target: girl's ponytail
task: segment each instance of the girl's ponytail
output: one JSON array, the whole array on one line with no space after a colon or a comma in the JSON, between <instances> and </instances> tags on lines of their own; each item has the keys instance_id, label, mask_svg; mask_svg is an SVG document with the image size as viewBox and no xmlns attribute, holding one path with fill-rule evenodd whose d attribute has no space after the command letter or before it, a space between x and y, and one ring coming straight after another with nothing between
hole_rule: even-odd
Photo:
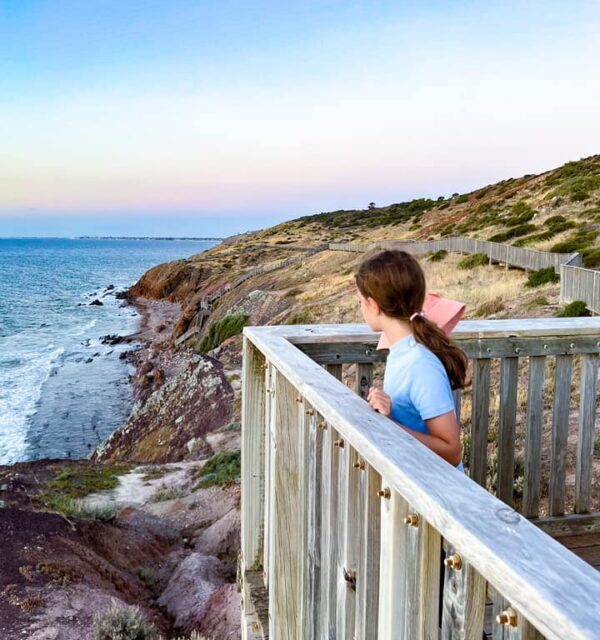
<instances>
[{"instance_id":1,"label":"girl's ponytail","mask_svg":"<svg viewBox=\"0 0 600 640\"><path fill-rule=\"evenodd\" d=\"M452 389L461 389L467 385L467 372L468 362L464 353L452 339L436 325L421 314L416 314L411 321L412 330L416 341L422 344L435 354L441 361L448 375Z\"/></svg>"},{"instance_id":2,"label":"girl's ponytail","mask_svg":"<svg viewBox=\"0 0 600 640\"><path fill-rule=\"evenodd\" d=\"M356 284L362 295L374 299L384 314L410 323L416 340L435 354L443 364L448 375L452 389L460 389L468 384L466 380L468 362L466 356L454 341L421 313L425 297L426 288L424 275L419 262L411 255L401 250L386 250L368 258L362 262L356 275Z\"/></svg>"}]
</instances>

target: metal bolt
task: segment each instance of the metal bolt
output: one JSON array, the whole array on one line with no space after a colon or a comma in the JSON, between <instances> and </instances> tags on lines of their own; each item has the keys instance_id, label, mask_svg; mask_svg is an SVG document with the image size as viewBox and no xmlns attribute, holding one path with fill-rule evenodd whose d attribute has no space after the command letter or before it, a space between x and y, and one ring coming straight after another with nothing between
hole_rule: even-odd
<instances>
[{"instance_id":1,"label":"metal bolt","mask_svg":"<svg viewBox=\"0 0 600 640\"><path fill-rule=\"evenodd\" d=\"M384 488L379 490L377 495L382 498L389 499L391 498L391 493L390 488L386 487Z\"/></svg>"},{"instance_id":2,"label":"metal bolt","mask_svg":"<svg viewBox=\"0 0 600 640\"><path fill-rule=\"evenodd\" d=\"M365 469L365 465L364 461L360 460L359 460L355 462L354 461L353 467L360 470L364 470Z\"/></svg>"},{"instance_id":3,"label":"metal bolt","mask_svg":"<svg viewBox=\"0 0 600 640\"><path fill-rule=\"evenodd\" d=\"M570 343L569 347L571 348L569 349L574 349L576 347L575 343Z\"/></svg>"},{"instance_id":4,"label":"metal bolt","mask_svg":"<svg viewBox=\"0 0 600 640\"><path fill-rule=\"evenodd\" d=\"M515 349L515 353L518 353L516 354L520 353L521 349L520 351L520 348L516 347Z\"/></svg>"},{"instance_id":5,"label":"metal bolt","mask_svg":"<svg viewBox=\"0 0 600 640\"><path fill-rule=\"evenodd\" d=\"M269 365L266 361L263 365L263 367L265 370L268 369Z\"/></svg>"},{"instance_id":6,"label":"metal bolt","mask_svg":"<svg viewBox=\"0 0 600 640\"><path fill-rule=\"evenodd\" d=\"M413 527L417 527L419 524L420 519L418 513L413 513L415 514L410 514L405 517L404 519L404 523L408 525Z\"/></svg>"},{"instance_id":7,"label":"metal bolt","mask_svg":"<svg viewBox=\"0 0 600 640\"><path fill-rule=\"evenodd\" d=\"M546 344L543 345L544 350L547 350L548 349L548 345Z\"/></svg>"},{"instance_id":8,"label":"metal bolt","mask_svg":"<svg viewBox=\"0 0 600 640\"><path fill-rule=\"evenodd\" d=\"M303 400L301 396L297 396L295 399L295 400L297 403L301 403Z\"/></svg>"},{"instance_id":9,"label":"metal bolt","mask_svg":"<svg viewBox=\"0 0 600 640\"><path fill-rule=\"evenodd\" d=\"M320 430L326 430L327 428L327 423L325 422L319 422L318 425L317 425Z\"/></svg>"},{"instance_id":10,"label":"metal bolt","mask_svg":"<svg viewBox=\"0 0 600 640\"><path fill-rule=\"evenodd\" d=\"M335 440L333 443L334 446L340 448L344 448L344 441L341 439L337 439L339 440Z\"/></svg>"},{"instance_id":11,"label":"metal bolt","mask_svg":"<svg viewBox=\"0 0 600 640\"><path fill-rule=\"evenodd\" d=\"M500 613L496 618L497 623L504 626L517 627L517 615L514 609L510 607Z\"/></svg>"},{"instance_id":12,"label":"metal bolt","mask_svg":"<svg viewBox=\"0 0 600 640\"><path fill-rule=\"evenodd\" d=\"M444 565L458 572L462 567L462 560L461 556L457 553L456 553L444 559Z\"/></svg>"},{"instance_id":13,"label":"metal bolt","mask_svg":"<svg viewBox=\"0 0 600 640\"><path fill-rule=\"evenodd\" d=\"M306 415L313 416L314 416L314 410L311 408L306 410Z\"/></svg>"}]
</instances>

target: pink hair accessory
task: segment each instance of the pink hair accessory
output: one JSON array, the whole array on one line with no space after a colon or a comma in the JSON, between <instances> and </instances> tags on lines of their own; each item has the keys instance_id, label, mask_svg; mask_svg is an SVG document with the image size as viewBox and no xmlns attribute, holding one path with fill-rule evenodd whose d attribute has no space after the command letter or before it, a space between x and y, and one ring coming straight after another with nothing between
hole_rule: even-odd
<instances>
[{"instance_id":1,"label":"pink hair accessory","mask_svg":"<svg viewBox=\"0 0 600 640\"><path fill-rule=\"evenodd\" d=\"M436 293L428 293L425 298L422 312L429 320L435 324L447 334L450 334L458 323L465 311L466 305L462 302L446 298ZM389 343L384 333L382 333L376 349L389 349ZM411 320L419 313L411 315Z\"/></svg>"}]
</instances>

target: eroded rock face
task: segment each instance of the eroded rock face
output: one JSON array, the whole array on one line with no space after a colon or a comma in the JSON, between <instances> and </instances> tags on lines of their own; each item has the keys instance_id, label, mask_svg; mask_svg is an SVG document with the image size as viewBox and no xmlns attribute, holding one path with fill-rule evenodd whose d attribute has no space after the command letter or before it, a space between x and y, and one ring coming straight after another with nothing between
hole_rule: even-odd
<instances>
[{"instance_id":1,"label":"eroded rock face","mask_svg":"<svg viewBox=\"0 0 600 640\"><path fill-rule=\"evenodd\" d=\"M186 352L175 354L167 353L168 361L156 370L161 372L159 381L151 370L146 371L148 389L139 396L126 423L114 433L94 454L94 459L102 461L171 462L206 457L213 452L203 438L206 434L228 423L232 412L233 391L219 362L208 357Z\"/></svg>"},{"instance_id":2,"label":"eroded rock face","mask_svg":"<svg viewBox=\"0 0 600 640\"><path fill-rule=\"evenodd\" d=\"M173 573L165 590L158 601L175 621L175 626L185 631L197 629L209 610L209 605L211 598L220 586L231 583L231 569L217 558L194 552L182 561Z\"/></svg>"}]
</instances>

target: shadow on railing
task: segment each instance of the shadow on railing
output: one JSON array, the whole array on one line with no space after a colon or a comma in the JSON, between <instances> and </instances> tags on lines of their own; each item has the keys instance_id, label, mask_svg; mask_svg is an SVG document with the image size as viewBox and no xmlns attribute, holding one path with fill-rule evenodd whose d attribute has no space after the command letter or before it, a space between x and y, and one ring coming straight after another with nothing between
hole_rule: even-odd
<instances>
[{"instance_id":1,"label":"shadow on railing","mask_svg":"<svg viewBox=\"0 0 600 640\"><path fill-rule=\"evenodd\" d=\"M515 450L524 417L524 489L518 507L554 535L600 529L600 520L592 496L592 480L600 319L510 320L460 323L454 334L472 362L473 379L470 445L470 480L368 406L359 395L340 382L344 367L352 364L356 391L371 383L374 363L384 358L374 348L378 338L363 325L256 327L244 329L243 429L242 438L242 535L243 637L300 638L439 638L464 638L482 638L487 607L493 614L493 638L551 638L557 640L600 637L597 604L600 600L600 574L510 507L514 500ZM570 402L578 400L574 500L565 492ZM499 402L496 443L496 497L476 484L486 484L489 470L490 399L497 390ZM526 368L527 389L525 406L519 391L519 368ZM548 479L543 475L542 451L548 445L550 454ZM574 370L580 378L578 399L572 391ZM445 554L447 565L442 579L441 560Z\"/></svg>"}]
</instances>

